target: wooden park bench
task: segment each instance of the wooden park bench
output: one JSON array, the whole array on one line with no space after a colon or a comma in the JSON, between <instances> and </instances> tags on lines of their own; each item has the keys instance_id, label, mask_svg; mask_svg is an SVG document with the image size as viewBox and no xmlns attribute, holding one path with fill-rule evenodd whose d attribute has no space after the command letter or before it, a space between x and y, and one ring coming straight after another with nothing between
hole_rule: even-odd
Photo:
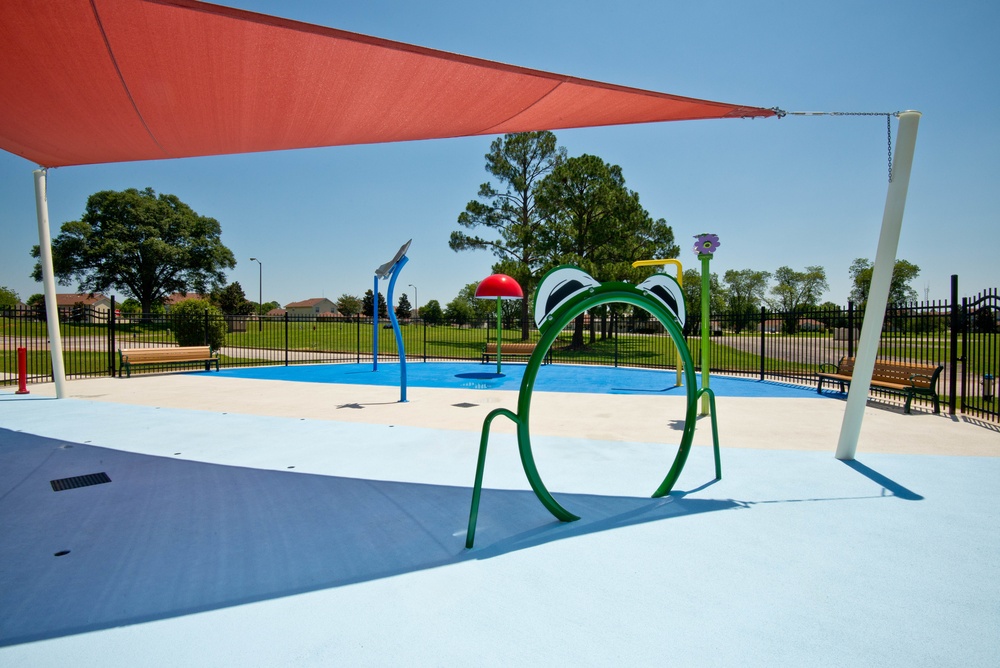
<instances>
[{"instance_id":1,"label":"wooden park bench","mask_svg":"<svg viewBox=\"0 0 1000 668\"><path fill-rule=\"evenodd\" d=\"M214 362L217 372L219 368L219 358L212 354L210 346L193 346L181 347L171 346L167 347L120 349L120 368L125 370L128 378L130 378L132 366L139 365L158 365L205 362L205 371L210 370L210 364Z\"/></svg>"},{"instance_id":2,"label":"wooden park bench","mask_svg":"<svg viewBox=\"0 0 1000 668\"><path fill-rule=\"evenodd\" d=\"M501 347L501 355L503 358L512 357L530 357L533 353L537 344L533 342L514 342L512 343L503 343ZM491 357L496 358L497 352L497 346L496 342L487 342L484 347L482 354L482 363L485 364L489 362ZM551 363L552 361L550 348L543 363Z\"/></svg>"},{"instance_id":3,"label":"wooden park bench","mask_svg":"<svg viewBox=\"0 0 1000 668\"><path fill-rule=\"evenodd\" d=\"M906 395L904 412L909 413L913 397L918 395L932 398L934 403L934 413L940 413L940 404L936 385L939 377L943 370L943 365L927 365L898 362L876 361L871 382L871 388ZM817 392L821 392L825 380L838 382L843 393L845 385L850 385L856 358L843 357L837 365L821 364L818 374L818 383Z\"/></svg>"}]
</instances>

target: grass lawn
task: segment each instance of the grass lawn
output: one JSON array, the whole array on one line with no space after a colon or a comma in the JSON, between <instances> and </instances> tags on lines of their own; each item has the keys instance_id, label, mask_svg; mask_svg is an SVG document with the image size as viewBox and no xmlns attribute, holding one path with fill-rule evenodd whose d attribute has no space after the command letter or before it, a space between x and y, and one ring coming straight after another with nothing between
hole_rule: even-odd
<instances>
[{"instance_id":1,"label":"grass lawn","mask_svg":"<svg viewBox=\"0 0 1000 668\"><path fill-rule=\"evenodd\" d=\"M226 335L222 366L283 363L285 355L276 355L275 351L319 353L322 360L328 354L339 360L370 355L374 331L370 323L338 320L318 321L253 320L245 322L245 331L231 331ZM572 332L567 330L556 339L551 353L556 362L676 368L678 354L668 335L627 333L589 343L589 331L584 331L584 347L571 348ZM435 326L404 322L400 325L408 360L429 358L478 360L485 342L495 340L497 330L483 327ZM45 320L20 318L3 320L0 332L5 340L1 366L9 384L16 381L16 346L27 346L29 378L38 380L51 376L51 362L44 346L48 336ZM834 347L824 348L824 341L832 337L810 332L793 335L768 335L763 365L767 374L801 375L815 372L820 361L803 358L828 356ZM67 374L71 376L107 374L109 366L106 323L67 323L61 325ZM883 335L879 354L891 359L925 359L948 360L950 353L949 333L899 334L890 332ZM713 370L757 374L762 364L754 334L738 337L729 336L711 339L710 353ZM1000 354L1000 337L988 334L972 334L958 342L958 353L974 376L995 372ZM116 347L172 344L175 339L168 319L157 322L118 320L116 327ZM380 354L397 355L397 340L387 321L381 321L378 336ZM520 327L503 329L502 340L506 343L521 342ZM687 339L693 359L698 366L701 351L698 338ZM540 334L532 328L529 340L537 340ZM291 361L305 361L313 358L292 357ZM802 352L788 352L802 343Z\"/></svg>"}]
</instances>

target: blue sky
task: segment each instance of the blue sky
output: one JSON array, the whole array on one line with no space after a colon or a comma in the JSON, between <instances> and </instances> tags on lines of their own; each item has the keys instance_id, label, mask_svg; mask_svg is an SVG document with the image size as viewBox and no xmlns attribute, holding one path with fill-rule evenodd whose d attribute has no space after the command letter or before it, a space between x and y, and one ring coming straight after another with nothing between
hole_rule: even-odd
<instances>
[{"instance_id":1,"label":"blue sky","mask_svg":"<svg viewBox=\"0 0 1000 668\"><path fill-rule=\"evenodd\" d=\"M753 3L704 0L617 2L514 0L502 3L439 1L433 3L230 0L221 4L517 65L681 95L796 111L922 111L899 255L922 268L913 286L921 297L947 298L950 274L958 274L963 296L1000 285L996 262L1000 245L1000 136L991 112L1000 106L1000 4L988 2L847 1L828 3L765 0ZM53 237L62 223L80 217L88 195L100 190L150 187L179 197L200 213L220 220L223 240L239 261L228 280L241 282L249 299L258 299L258 267L249 257L263 260L263 299L285 303L314 297L360 294L371 287L373 272L407 239L414 239L396 291L446 304L464 285L487 276L495 257L485 252L451 252L446 243L460 213L485 179L484 161L492 136L49 170L49 204ZM715 231L722 240L712 270L825 266L831 290L822 299L845 304L850 288L847 268L855 257L874 258L887 188L886 124L883 117L787 117L783 119L697 121L555 132L570 155L593 154L622 167L626 182L653 216L665 218L673 227L685 266L695 266L692 235ZM27 297L43 288L31 280L30 247L38 242L32 175L35 164L0 151L0 283Z\"/></svg>"}]
</instances>

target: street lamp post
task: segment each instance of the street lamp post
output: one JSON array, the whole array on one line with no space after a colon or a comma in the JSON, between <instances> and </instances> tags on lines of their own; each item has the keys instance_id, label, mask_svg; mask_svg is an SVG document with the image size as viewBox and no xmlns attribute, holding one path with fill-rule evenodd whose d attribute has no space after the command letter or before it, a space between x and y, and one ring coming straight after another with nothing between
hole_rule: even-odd
<instances>
[{"instance_id":1,"label":"street lamp post","mask_svg":"<svg viewBox=\"0 0 1000 668\"><path fill-rule=\"evenodd\" d=\"M408 287L412 287L414 291L414 310L416 310L419 318L419 302L417 288L414 284L408 284Z\"/></svg>"},{"instance_id":2,"label":"street lamp post","mask_svg":"<svg viewBox=\"0 0 1000 668\"><path fill-rule=\"evenodd\" d=\"M254 261L258 263L259 267L259 292L258 315L258 319L259 331L262 331L262 309L263 305L262 300L262 262L256 258L250 258L250 261Z\"/></svg>"}]
</instances>

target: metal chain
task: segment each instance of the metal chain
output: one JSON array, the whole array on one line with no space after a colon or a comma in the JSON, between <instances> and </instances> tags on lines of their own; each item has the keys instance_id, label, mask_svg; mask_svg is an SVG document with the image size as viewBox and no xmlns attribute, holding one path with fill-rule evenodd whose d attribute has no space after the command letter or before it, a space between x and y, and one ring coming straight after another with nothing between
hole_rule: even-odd
<instances>
[{"instance_id":1,"label":"metal chain","mask_svg":"<svg viewBox=\"0 0 1000 668\"><path fill-rule=\"evenodd\" d=\"M891 116L886 113L887 133L887 142L888 150L887 148L888 162L888 182L892 183L893 176L892 171L892 146L891 123Z\"/></svg>"},{"instance_id":2,"label":"metal chain","mask_svg":"<svg viewBox=\"0 0 1000 668\"><path fill-rule=\"evenodd\" d=\"M891 123L891 117L899 115L899 112L787 112L776 107L772 109L777 117L782 118L787 115L810 116L821 116L825 115L834 116L885 116L887 127L887 145L888 179L891 184L892 180L892 146Z\"/></svg>"}]
</instances>

